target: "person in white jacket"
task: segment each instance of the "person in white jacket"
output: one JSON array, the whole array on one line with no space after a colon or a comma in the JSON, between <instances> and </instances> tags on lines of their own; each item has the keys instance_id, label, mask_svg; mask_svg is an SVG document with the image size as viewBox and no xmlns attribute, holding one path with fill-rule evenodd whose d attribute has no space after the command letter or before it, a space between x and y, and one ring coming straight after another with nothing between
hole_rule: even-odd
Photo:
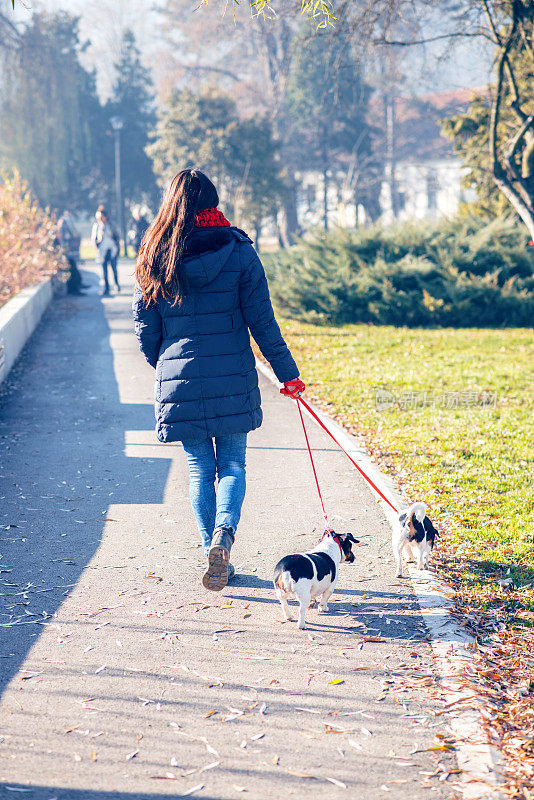
<instances>
[{"instance_id":1,"label":"person in white jacket","mask_svg":"<svg viewBox=\"0 0 534 800\"><path fill-rule=\"evenodd\" d=\"M104 206L99 206L95 215L96 222L93 225L91 239L97 251L97 260L102 268L104 283L104 289L101 295L106 296L110 294L110 289L108 277L108 266L110 265L112 269L117 292L120 292L120 286L118 281L117 264L120 240L118 233Z\"/></svg>"}]
</instances>

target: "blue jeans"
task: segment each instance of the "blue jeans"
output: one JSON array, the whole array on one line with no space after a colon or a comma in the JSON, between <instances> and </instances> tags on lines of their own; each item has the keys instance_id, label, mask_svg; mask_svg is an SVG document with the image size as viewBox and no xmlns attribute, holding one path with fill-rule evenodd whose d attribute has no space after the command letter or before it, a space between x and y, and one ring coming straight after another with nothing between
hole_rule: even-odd
<instances>
[{"instance_id":1,"label":"blue jeans","mask_svg":"<svg viewBox=\"0 0 534 800\"><path fill-rule=\"evenodd\" d=\"M231 527L235 533L239 521L246 488L245 461L247 433L238 433L202 440L193 440L183 441L183 445L188 461L190 477L190 498L205 553L208 553L214 530L221 526ZM218 483L216 491L214 482L217 477Z\"/></svg>"},{"instance_id":2,"label":"blue jeans","mask_svg":"<svg viewBox=\"0 0 534 800\"><path fill-rule=\"evenodd\" d=\"M116 287L118 288L119 286L117 268L117 263L118 255L112 256L112 252L109 248L105 253L103 259L101 263L103 274L104 281L105 285L105 291L109 292L108 265L111 266Z\"/></svg>"}]
</instances>

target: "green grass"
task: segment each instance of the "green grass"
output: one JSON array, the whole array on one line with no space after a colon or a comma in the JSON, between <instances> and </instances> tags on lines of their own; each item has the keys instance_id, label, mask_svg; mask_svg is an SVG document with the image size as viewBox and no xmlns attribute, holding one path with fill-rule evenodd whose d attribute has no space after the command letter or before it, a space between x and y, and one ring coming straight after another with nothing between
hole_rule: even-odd
<instances>
[{"instance_id":1,"label":"green grass","mask_svg":"<svg viewBox=\"0 0 534 800\"><path fill-rule=\"evenodd\" d=\"M96 257L96 252L95 248L90 239L86 238L82 238L80 249L80 258L84 261L88 262L95 261ZM135 254L133 248L130 246L128 246L128 258L134 258Z\"/></svg>"},{"instance_id":2,"label":"green grass","mask_svg":"<svg viewBox=\"0 0 534 800\"><path fill-rule=\"evenodd\" d=\"M329 411L348 426L363 434L380 464L393 474L408 499L426 501L430 515L445 532L445 550L461 565L459 579L488 600L502 591L496 581L509 575L512 579L516 607L530 606L534 592L534 528L534 331L527 329L409 329L384 326L348 325L340 327L312 325L281 320L281 326L311 395L329 405ZM414 407L376 408L376 391L385 388L410 407L414 400L427 403ZM480 405L480 394L487 392L486 400L497 398L495 404ZM457 401L460 407L446 406ZM433 397L435 406L427 404Z\"/></svg>"}]
</instances>

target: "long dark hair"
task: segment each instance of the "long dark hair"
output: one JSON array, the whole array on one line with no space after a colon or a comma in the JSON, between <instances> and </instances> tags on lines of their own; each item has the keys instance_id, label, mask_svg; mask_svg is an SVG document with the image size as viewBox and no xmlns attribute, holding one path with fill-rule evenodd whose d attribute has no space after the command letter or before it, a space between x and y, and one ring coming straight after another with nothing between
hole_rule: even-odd
<instances>
[{"instance_id":1,"label":"long dark hair","mask_svg":"<svg viewBox=\"0 0 534 800\"><path fill-rule=\"evenodd\" d=\"M146 305L157 302L159 296L172 301L173 305L180 302L187 289L185 275L181 268L182 258L187 237L193 231L196 213L204 208L218 206L218 196L215 187L203 173L195 169L184 169L175 176L166 191L159 211L143 237L136 264L135 274L137 282L143 293Z\"/></svg>"}]
</instances>

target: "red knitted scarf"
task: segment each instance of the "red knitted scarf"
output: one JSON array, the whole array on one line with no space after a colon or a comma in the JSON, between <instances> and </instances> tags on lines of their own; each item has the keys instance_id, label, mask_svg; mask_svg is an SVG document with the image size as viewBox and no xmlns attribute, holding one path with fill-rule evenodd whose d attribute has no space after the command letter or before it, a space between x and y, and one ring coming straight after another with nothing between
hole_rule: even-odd
<instances>
[{"instance_id":1,"label":"red knitted scarf","mask_svg":"<svg viewBox=\"0 0 534 800\"><path fill-rule=\"evenodd\" d=\"M195 227L229 227L230 223L217 208L209 208L201 211L195 216Z\"/></svg>"}]
</instances>

